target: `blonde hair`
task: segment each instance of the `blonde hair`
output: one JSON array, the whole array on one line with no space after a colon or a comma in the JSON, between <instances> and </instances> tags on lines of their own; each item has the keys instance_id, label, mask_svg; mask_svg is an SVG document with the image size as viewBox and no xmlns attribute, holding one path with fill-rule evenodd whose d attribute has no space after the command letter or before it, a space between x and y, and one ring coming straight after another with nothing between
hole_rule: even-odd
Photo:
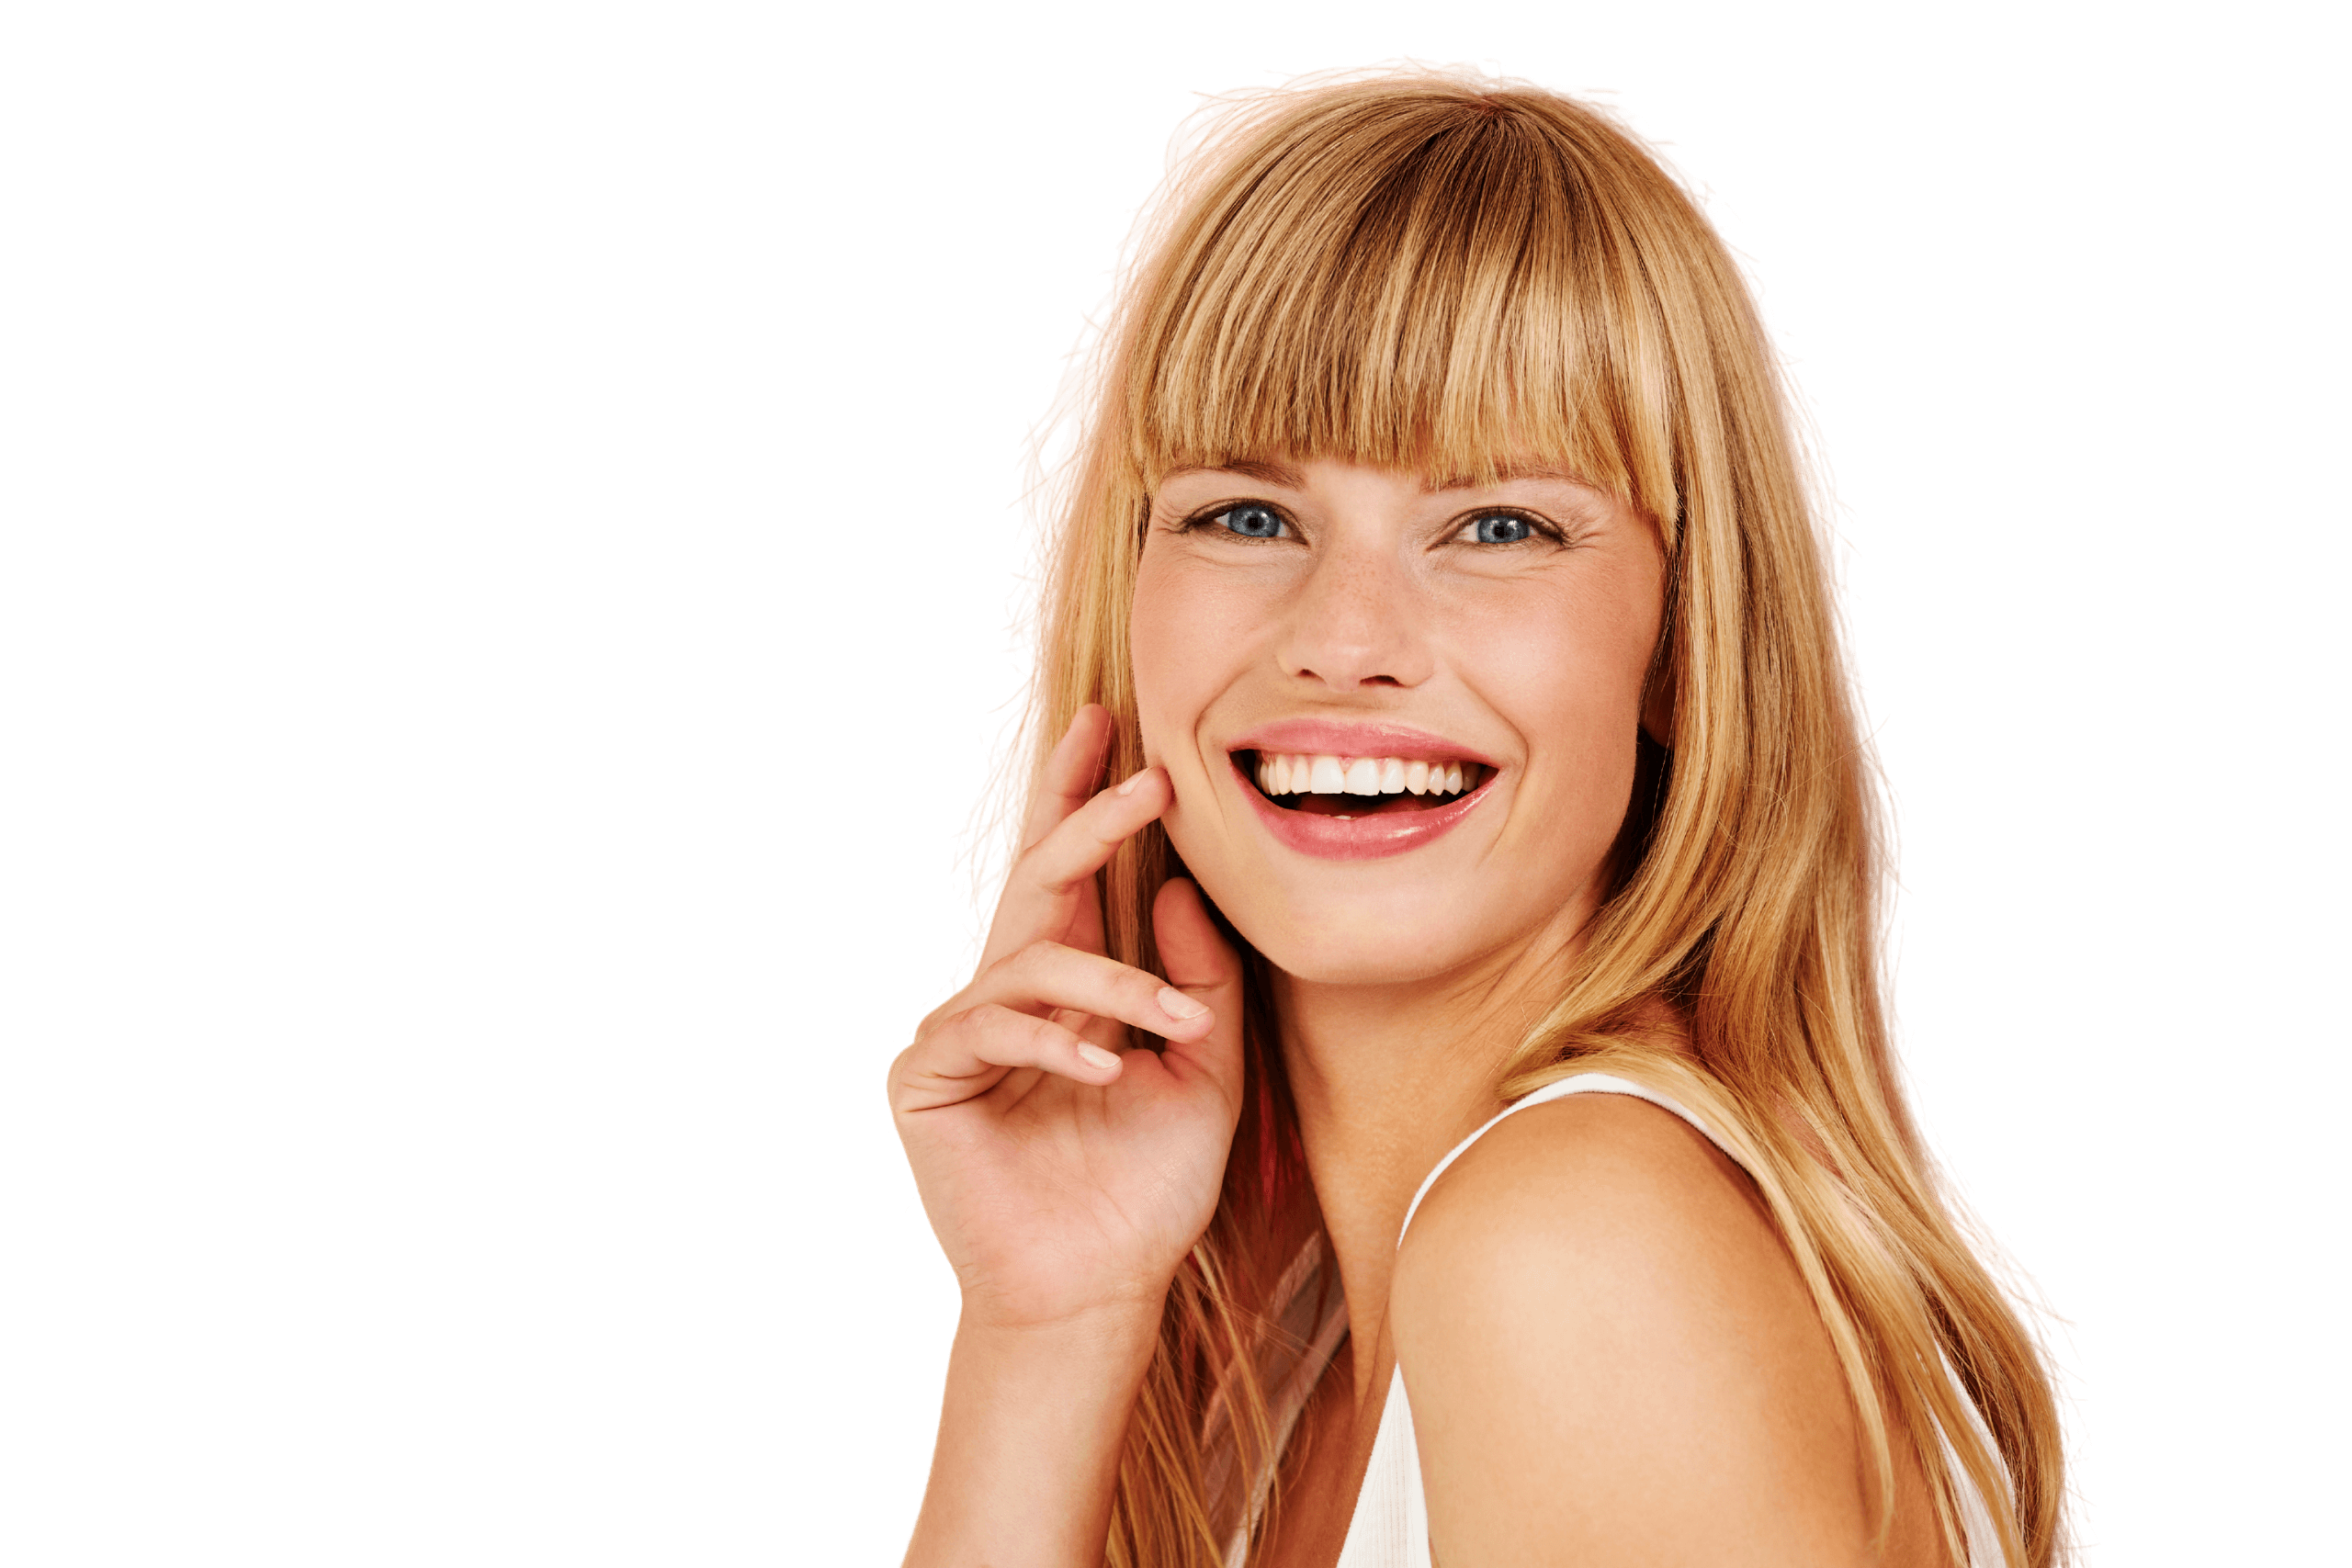
<instances>
[{"instance_id":1,"label":"blonde hair","mask_svg":"<svg viewBox=\"0 0 2352 1568\"><path fill-rule=\"evenodd\" d=\"M1035 728L1051 738L1089 701L1114 715L1113 777L1141 765L1126 626L1150 484L1170 467L1272 456L1332 457L1476 479L1526 454L1561 462L1657 522L1671 566L1658 672L1675 694L1669 748L1647 744L1614 882L1565 992L1511 1059L1501 1098L1596 1066L1647 1081L1695 1111L1748 1166L1821 1314L1850 1391L1881 1540L1893 1521L1895 1434L1918 1453L1945 1540L1966 1562L1965 1509L1981 1498L2008 1568L2041 1568L2063 1558L2061 1448L2049 1375L2034 1342L1948 1214L1897 1085L1880 998L1876 941L1882 860L1869 762L1849 698L1815 526L1774 361L1737 270L1696 206L1633 136L1588 105L1526 86L1421 73L1322 82L1227 104L1205 146L1181 168L1105 337L1094 400L1061 497L1047 580ZM1108 1560L1138 1568L1218 1563L1233 1505L1210 1480L1203 1416L1215 1403L1249 1472L1273 1462L1262 1386L1281 1220L1307 1194L1261 961L1253 955L1247 1101L1217 1214L1176 1280L1121 1462ZM1104 921L1114 957L1157 968L1147 913L1173 858L1156 829L1128 846L1102 876ZM1689 1057L1645 1042L1661 998L1688 1027Z\"/></svg>"}]
</instances>

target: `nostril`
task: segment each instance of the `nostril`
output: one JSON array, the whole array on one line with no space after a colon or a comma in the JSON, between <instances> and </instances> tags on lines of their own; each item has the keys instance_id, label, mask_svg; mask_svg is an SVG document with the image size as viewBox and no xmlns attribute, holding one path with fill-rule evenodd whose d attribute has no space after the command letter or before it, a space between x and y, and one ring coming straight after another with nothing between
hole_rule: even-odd
<instances>
[{"instance_id":1,"label":"nostril","mask_svg":"<svg viewBox=\"0 0 2352 1568\"><path fill-rule=\"evenodd\" d=\"M1296 672L1297 676L1306 680L1316 681L1341 691L1367 687L1384 687L1395 689L1406 689L1407 683L1398 678L1385 674L1377 674L1362 677L1351 682L1332 679L1311 668L1301 668Z\"/></svg>"}]
</instances>

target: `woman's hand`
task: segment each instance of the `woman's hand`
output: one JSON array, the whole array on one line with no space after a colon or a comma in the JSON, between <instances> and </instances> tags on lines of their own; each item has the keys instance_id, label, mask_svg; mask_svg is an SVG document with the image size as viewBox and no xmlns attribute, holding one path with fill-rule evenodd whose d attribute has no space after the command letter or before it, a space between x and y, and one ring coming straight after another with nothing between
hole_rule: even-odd
<instances>
[{"instance_id":1,"label":"woman's hand","mask_svg":"<svg viewBox=\"0 0 2352 1568\"><path fill-rule=\"evenodd\" d=\"M1173 797L1166 773L1154 767L1094 795L1112 726L1106 710L1085 707L1052 754L975 980L925 1020L889 1073L892 1110L930 1219L962 1286L966 1325L1019 1329L1073 1323L1103 1311L1156 1313L1180 1262L1212 1218L1241 1098L1241 971L1191 883L1171 880L1157 897L1153 929L1170 982L1105 957L1095 877L1121 843L1164 811ZM1164 1037L1164 1051L1124 1050L1128 1025Z\"/></svg>"}]
</instances>

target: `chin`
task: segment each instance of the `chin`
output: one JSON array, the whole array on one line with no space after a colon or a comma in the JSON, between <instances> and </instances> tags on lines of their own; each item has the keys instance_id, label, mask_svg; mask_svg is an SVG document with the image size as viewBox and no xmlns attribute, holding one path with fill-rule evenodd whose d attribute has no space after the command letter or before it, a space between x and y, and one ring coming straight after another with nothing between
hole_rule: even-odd
<instances>
[{"instance_id":1,"label":"chin","mask_svg":"<svg viewBox=\"0 0 2352 1568\"><path fill-rule=\"evenodd\" d=\"M1223 898L1204 880L1203 886L1243 938L1277 970L1295 979L1323 985L1358 987L1409 985L1437 978L1470 965L1508 942L1509 932L1479 932L1477 921L1462 919L1448 899L1434 894L1414 899L1419 910L1404 914L1393 899L1345 898L1284 899L1261 885L1239 897Z\"/></svg>"},{"instance_id":2,"label":"chin","mask_svg":"<svg viewBox=\"0 0 2352 1568\"><path fill-rule=\"evenodd\" d=\"M1408 987L1463 973L1552 931L1566 939L1588 912L1587 897L1612 840L1595 811L1587 830L1556 828L1521 844L1503 831L1504 815L1519 803L1509 793L1497 799L1487 780L1473 780L1459 827L1399 852L1334 856L1300 852L1266 829L1270 803L1240 795L1232 804L1212 793L1210 810L1186 809L1183 787L1162 824L1185 869L1243 939L1276 969L1297 981L1339 987ZM1388 816L1359 823L1377 829Z\"/></svg>"}]
</instances>

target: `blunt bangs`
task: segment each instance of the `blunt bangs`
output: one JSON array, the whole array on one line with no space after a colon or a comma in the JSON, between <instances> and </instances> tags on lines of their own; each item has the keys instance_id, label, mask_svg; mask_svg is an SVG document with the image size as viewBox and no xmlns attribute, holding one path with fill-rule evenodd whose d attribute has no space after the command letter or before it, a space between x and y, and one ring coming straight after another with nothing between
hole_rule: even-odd
<instances>
[{"instance_id":1,"label":"blunt bangs","mask_svg":"<svg viewBox=\"0 0 2352 1568\"><path fill-rule=\"evenodd\" d=\"M1272 457L1331 457L1413 470L1441 480L1489 481L1527 462L1560 465L1673 529L1680 512L1667 332L1634 244L1592 187L1623 171L1585 166L1545 122L1548 105L1504 94L1334 104L1326 122L1253 146L1248 126L1187 226L1168 237L1156 310L1134 340L1124 382L1135 461L1148 486L1173 468Z\"/></svg>"}]
</instances>

